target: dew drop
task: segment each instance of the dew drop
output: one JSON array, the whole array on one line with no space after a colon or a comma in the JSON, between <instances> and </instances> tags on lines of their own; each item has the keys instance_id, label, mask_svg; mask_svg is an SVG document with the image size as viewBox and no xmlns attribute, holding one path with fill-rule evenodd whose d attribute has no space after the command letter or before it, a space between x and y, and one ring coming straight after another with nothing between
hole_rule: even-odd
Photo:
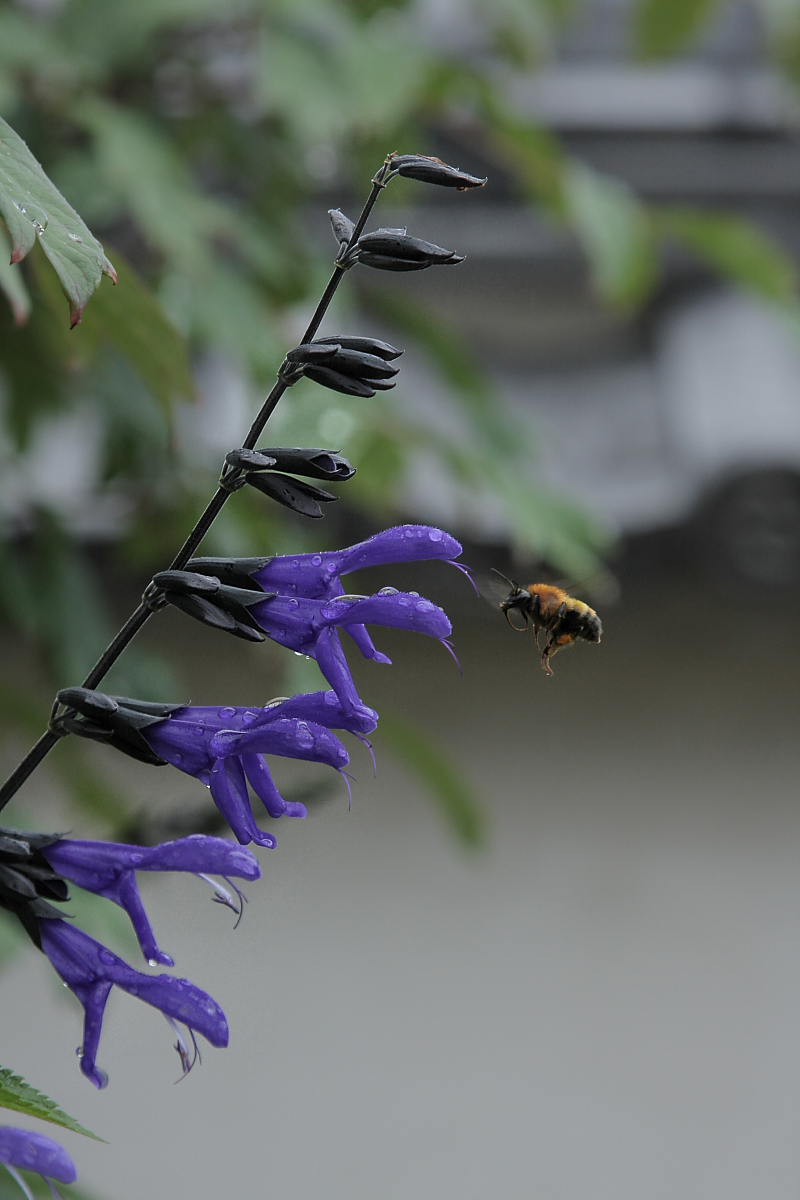
<instances>
[{"instance_id":1,"label":"dew drop","mask_svg":"<svg viewBox=\"0 0 800 1200\"><path fill-rule=\"evenodd\" d=\"M183 756L179 753L175 753L173 759L174 765L179 765L183 760Z\"/></svg>"},{"instance_id":2,"label":"dew drop","mask_svg":"<svg viewBox=\"0 0 800 1200\"><path fill-rule=\"evenodd\" d=\"M82 1046L78 1046L80 1047L77 1047L75 1052L77 1057L82 1058L84 1053L84 1049Z\"/></svg>"},{"instance_id":3,"label":"dew drop","mask_svg":"<svg viewBox=\"0 0 800 1200\"><path fill-rule=\"evenodd\" d=\"M324 702L329 705L334 706L338 704L338 698L336 692L332 688L324 693Z\"/></svg>"},{"instance_id":4,"label":"dew drop","mask_svg":"<svg viewBox=\"0 0 800 1200\"><path fill-rule=\"evenodd\" d=\"M314 736L308 726L305 722L300 722L297 729L296 739L299 746L306 749L311 748L314 744Z\"/></svg>"},{"instance_id":5,"label":"dew drop","mask_svg":"<svg viewBox=\"0 0 800 1200\"><path fill-rule=\"evenodd\" d=\"M419 593L415 591L411 591L407 594L415 597L419 597L420 593Z\"/></svg>"},{"instance_id":6,"label":"dew drop","mask_svg":"<svg viewBox=\"0 0 800 1200\"><path fill-rule=\"evenodd\" d=\"M298 568L300 564L298 559L294 559L292 562L292 567L294 568Z\"/></svg>"},{"instance_id":7,"label":"dew drop","mask_svg":"<svg viewBox=\"0 0 800 1200\"><path fill-rule=\"evenodd\" d=\"M399 589L392 587L385 587L380 590L379 595L394 595L399 594Z\"/></svg>"},{"instance_id":8,"label":"dew drop","mask_svg":"<svg viewBox=\"0 0 800 1200\"><path fill-rule=\"evenodd\" d=\"M317 566L321 565L322 561L322 557L320 555L316 555L311 559L313 566Z\"/></svg>"},{"instance_id":9,"label":"dew drop","mask_svg":"<svg viewBox=\"0 0 800 1200\"><path fill-rule=\"evenodd\" d=\"M294 598L290 598L287 603L287 607L290 609L296 609L299 605L299 601Z\"/></svg>"},{"instance_id":10,"label":"dew drop","mask_svg":"<svg viewBox=\"0 0 800 1200\"><path fill-rule=\"evenodd\" d=\"M224 707L219 710L219 716L226 718L233 716L235 716L236 710L232 707Z\"/></svg>"},{"instance_id":11,"label":"dew drop","mask_svg":"<svg viewBox=\"0 0 800 1200\"><path fill-rule=\"evenodd\" d=\"M203 737L205 732L204 727L196 726L194 729L194 735L197 737Z\"/></svg>"},{"instance_id":12,"label":"dew drop","mask_svg":"<svg viewBox=\"0 0 800 1200\"><path fill-rule=\"evenodd\" d=\"M328 562L326 565L326 570L331 574L335 574L337 565L335 562Z\"/></svg>"},{"instance_id":13,"label":"dew drop","mask_svg":"<svg viewBox=\"0 0 800 1200\"><path fill-rule=\"evenodd\" d=\"M66 981L62 981L62 986L66 988L68 985Z\"/></svg>"},{"instance_id":14,"label":"dew drop","mask_svg":"<svg viewBox=\"0 0 800 1200\"><path fill-rule=\"evenodd\" d=\"M417 612L428 612L432 611L436 608L433 603L427 600L421 600L416 606Z\"/></svg>"},{"instance_id":15,"label":"dew drop","mask_svg":"<svg viewBox=\"0 0 800 1200\"><path fill-rule=\"evenodd\" d=\"M407 527L404 532L404 536L407 538L413 538L416 536L415 531L413 527Z\"/></svg>"},{"instance_id":16,"label":"dew drop","mask_svg":"<svg viewBox=\"0 0 800 1200\"><path fill-rule=\"evenodd\" d=\"M285 637L287 632L285 628L284 629L280 629L278 632L280 636Z\"/></svg>"},{"instance_id":17,"label":"dew drop","mask_svg":"<svg viewBox=\"0 0 800 1200\"><path fill-rule=\"evenodd\" d=\"M429 539L433 542L438 542L442 540L443 536L443 531L436 529L430 529L428 532Z\"/></svg>"},{"instance_id":18,"label":"dew drop","mask_svg":"<svg viewBox=\"0 0 800 1200\"><path fill-rule=\"evenodd\" d=\"M77 235L72 233L68 233L68 237L73 241L77 243L83 243L83 239Z\"/></svg>"},{"instance_id":19,"label":"dew drop","mask_svg":"<svg viewBox=\"0 0 800 1200\"><path fill-rule=\"evenodd\" d=\"M114 955L109 951L104 948L98 951L98 957L100 961L107 965L112 965L115 961Z\"/></svg>"},{"instance_id":20,"label":"dew drop","mask_svg":"<svg viewBox=\"0 0 800 1200\"><path fill-rule=\"evenodd\" d=\"M327 605L321 609L321 614L324 618L329 619L335 618L342 610L333 605Z\"/></svg>"},{"instance_id":21,"label":"dew drop","mask_svg":"<svg viewBox=\"0 0 800 1200\"><path fill-rule=\"evenodd\" d=\"M409 606L411 602L408 596L401 595L398 600L399 605L404 606Z\"/></svg>"},{"instance_id":22,"label":"dew drop","mask_svg":"<svg viewBox=\"0 0 800 1200\"><path fill-rule=\"evenodd\" d=\"M153 968L159 965L158 961L152 958L147 960L150 967Z\"/></svg>"},{"instance_id":23,"label":"dew drop","mask_svg":"<svg viewBox=\"0 0 800 1200\"><path fill-rule=\"evenodd\" d=\"M258 713L248 709L243 715L242 720L243 725L248 726L252 725L258 718Z\"/></svg>"},{"instance_id":24,"label":"dew drop","mask_svg":"<svg viewBox=\"0 0 800 1200\"><path fill-rule=\"evenodd\" d=\"M298 651L294 651L295 656L303 658L307 657L302 654L303 653Z\"/></svg>"},{"instance_id":25,"label":"dew drop","mask_svg":"<svg viewBox=\"0 0 800 1200\"><path fill-rule=\"evenodd\" d=\"M340 759L344 759L348 758L348 753L343 747L338 750L338 756Z\"/></svg>"},{"instance_id":26,"label":"dew drop","mask_svg":"<svg viewBox=\"0 0 800 1200\"><path fill-rule=\"evenodd\" d=\"M135 864L141 863L143 860L143 855L139 853L132 853L130 856L130 861Z\"/></svg>"}]
</instances>

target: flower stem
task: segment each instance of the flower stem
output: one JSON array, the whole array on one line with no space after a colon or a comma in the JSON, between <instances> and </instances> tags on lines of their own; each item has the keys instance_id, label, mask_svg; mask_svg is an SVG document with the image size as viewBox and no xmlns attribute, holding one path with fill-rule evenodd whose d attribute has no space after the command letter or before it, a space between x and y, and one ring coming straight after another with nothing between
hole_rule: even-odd
<instances>
[{"instance_id":1,"label":"flower stem","mask_svg":"<svg viewBox=\"0 0 800 1200\"><path fill-rule=\"evenodd\" d=\"M152 610L141 602L103 653L82 684L85 688L95 688L101 681L152 614ZM193 556L232 493L227 488L219 487L170 565L171 570L183 570ZM23 784L58 742L60 736L48 730L40 738L0 788L0 811L4 808ZM280 377L266 398L243 443L244 449L253 449L267 422L289 385ZM318 330L345 271L337 264L300 343L310 342ZM347 246L352 246L358 239L383 186L384 165L373 180L373 185Z\"/></svg>"}]
</instances>

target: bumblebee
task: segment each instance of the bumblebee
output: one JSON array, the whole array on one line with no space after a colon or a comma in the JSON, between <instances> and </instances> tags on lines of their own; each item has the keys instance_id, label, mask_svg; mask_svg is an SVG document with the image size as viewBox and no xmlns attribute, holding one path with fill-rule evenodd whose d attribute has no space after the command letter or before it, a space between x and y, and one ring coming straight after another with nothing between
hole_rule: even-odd
<instances>
[{"instance_id":1,"label":"bumblebee","mask_svg":"<svg viewBox=\"0 0 800 1200\"><path fill-rule=\"evenodd\" d=\"M558 650L573 643L578 638L599 644L602 633L602 624L595 611L585 603L573 597L557 586L543 583L534 583L524 588L495 571L513 589L499 605L509 624L516 632L526 632L532 623L544 671L549 676L554 675L549 661ZM511 611L519 612L525 621L524 627L512 622ZM545 645L540 645L539 636L541 630L545 630Z\"/></svg>"}]
</instances>

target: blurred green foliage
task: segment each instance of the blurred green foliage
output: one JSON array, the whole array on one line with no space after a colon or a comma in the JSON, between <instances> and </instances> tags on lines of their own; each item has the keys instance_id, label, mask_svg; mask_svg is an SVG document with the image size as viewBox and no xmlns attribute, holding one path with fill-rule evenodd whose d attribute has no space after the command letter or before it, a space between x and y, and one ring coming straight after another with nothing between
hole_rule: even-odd
<instances>
[{"instance_id":1,"label":"blurred green foliage","mask_svg":"<svg viewBox=\"0 0 800 1200\"><path fill-rule=\"evenodd\" d=\"M387 150L431 151L442 130L509 174L517 193L573 232L584 248L597 287L611 304L636 306L657 283L662 243L677 239L724 274L795 311L795 269L769 239L740 217L644 204L628 187L573 159L549 131L517 116L506 97L508 72L545 62L573 6L556 0L465 0L478 52L431 44L412 4L359 0L0 0L0 110L103 245L120 276L117 288L104 278L72 333L67 304L44 254L59 267L45 231L22 266L8 266L10 243L0 228L0 512L0 617L42 665L37 684L20 681L0 698L4 720L26 739L41 729L54 688L81 679L114 630L90 546L93 532L31 473L37 446L82 429L90 449L88 488L105 512L108 567L148 574L169 559L213 488L224 449L191 433L197 384L218 363L237 381L251 416L328 274L335 244L326 257L306 231L307 212L325 186L357 204ZM421 450L454 486L491 494L503 504L516 551L546 559L575 577L591 573L604 546L604 532L565 498L549 494L527 476L525 441L503 412L486 378L456 335L425 310L379 289L368 291L373 318L424 350L462 405L458 428L448 435L403 411L402 387L369 403L349 401L303 382L277 412L276 439L286 444L337 444L360 468L343 501L375 521L402 518L402 488L408 465ZM324 541L325 525L303 531L246 490L235 498L209 537L209 553L261 553ZM631 45L650 59L685 48L720 7L711 0L642 0L631 14ZM64 782L88 815L118 829L130 818L125 802L94 772L84 748L61 748L58 759ZM163 669L133 648L114 675L114 690L165 697L175 692ZM762 4L778 56L791 74L800 62L798 6ZM358 331L357 297L346 282L335 305L336 318ZM86 297L61 263L60 276L76 311ZM396 181L401 199L419 195L421 186Z\"/></svg>"}]
</instances>

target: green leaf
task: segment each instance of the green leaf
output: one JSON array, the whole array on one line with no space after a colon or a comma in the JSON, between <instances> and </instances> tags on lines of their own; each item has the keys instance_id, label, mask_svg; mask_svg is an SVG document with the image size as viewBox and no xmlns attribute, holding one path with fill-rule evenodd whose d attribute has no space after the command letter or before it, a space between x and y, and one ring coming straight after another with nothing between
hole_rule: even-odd
<instances>
[{"instance_id":1,"label":"green leaf","mask_svg":"<svg viewBox=\"0 0 800 1200\"><path fill-rule=\"evenodd\" d=\"M757 292L768 299L786 304L796 300L798 281L797 270L788 253L754 223L743 217L733 214L695 210L687 208L663 208L655 211L655 219L660 233L679 239L726 277Z\"/></svg>"},{"instance_id":2,"label":"green leaf","mask_svg":"<svg viewBox=\"0 0 800 1200\"><path fill-rule=\"evenodd\" d=\"M394 753L420 779L452 831L464 846L473 849L483 846L486 842L485 821L478 799L458 769L416 725L393 713L388 714L383 710L381 716L378 734L374 735L378 741L384 739Z\"/></svg>"},{"instance_id":3,"label":"green leaf","mask_svg":"<svg viewBox=\"0 0 800 1200\"><path fill-rule=\"evenodd\" d=\"M98 1141L105 1141L82 1126L79 1122L59 1108L54 1101L32 1087L8 1068L0 1068L0 1107L10 1109L63 1127Z\"/></svg>"},{"instance_id":4,"label":"green leaf","mask_svg":"<svg viewBox=\"0 0 800 1200\"><path fill-rule=\"evenodd\" d=\"M596 283L605 296L621 304L634 304L642 300L651 288L656 277L657 265L652 227L647 211L630 188L622 182L601 174L582 163L570 159L564 166L563 186L567 219L580 238L591 262Z\"/></svg>"},{"instance_id":5,"label":"green leaf","mask_svg":"<svg viewBox=\"0 0 800 1200\"><path fill-rule=\"evenodd\" d=\"M0 225L0 288L6 296L11 307L14 318L15 324L20 325L25 324L31 309L31 301L19 267L10 262L11 248L4 230Z\"/></svg>"},{"instance_id":6,"label":"green leaf","mask_svg":"<svg viewBox=\"0 0 800 1200\"><path fill-rule=\"evenodd\" d=\"M651 59L671 56L686 47L718 5L718 0L641 0L634 12L633 30L635 46L640 56Z\"/></svg>"},{"instance_id":7,"label":"green leaf","mask_svg":"<svg viewBox=\"0 0 800 1200\"><path fill-rule=\"evenodd\" d=\"M71 322L73 326L80 321L84 307L99 284L103 272L115 280L115 271L99 243L47 176L24 142L5 121L0 118L0 212L7 226L12 245L11 263L16 263L26 256L38 239L57 274L70 305Z\"/></svg>"}]
</instances>

